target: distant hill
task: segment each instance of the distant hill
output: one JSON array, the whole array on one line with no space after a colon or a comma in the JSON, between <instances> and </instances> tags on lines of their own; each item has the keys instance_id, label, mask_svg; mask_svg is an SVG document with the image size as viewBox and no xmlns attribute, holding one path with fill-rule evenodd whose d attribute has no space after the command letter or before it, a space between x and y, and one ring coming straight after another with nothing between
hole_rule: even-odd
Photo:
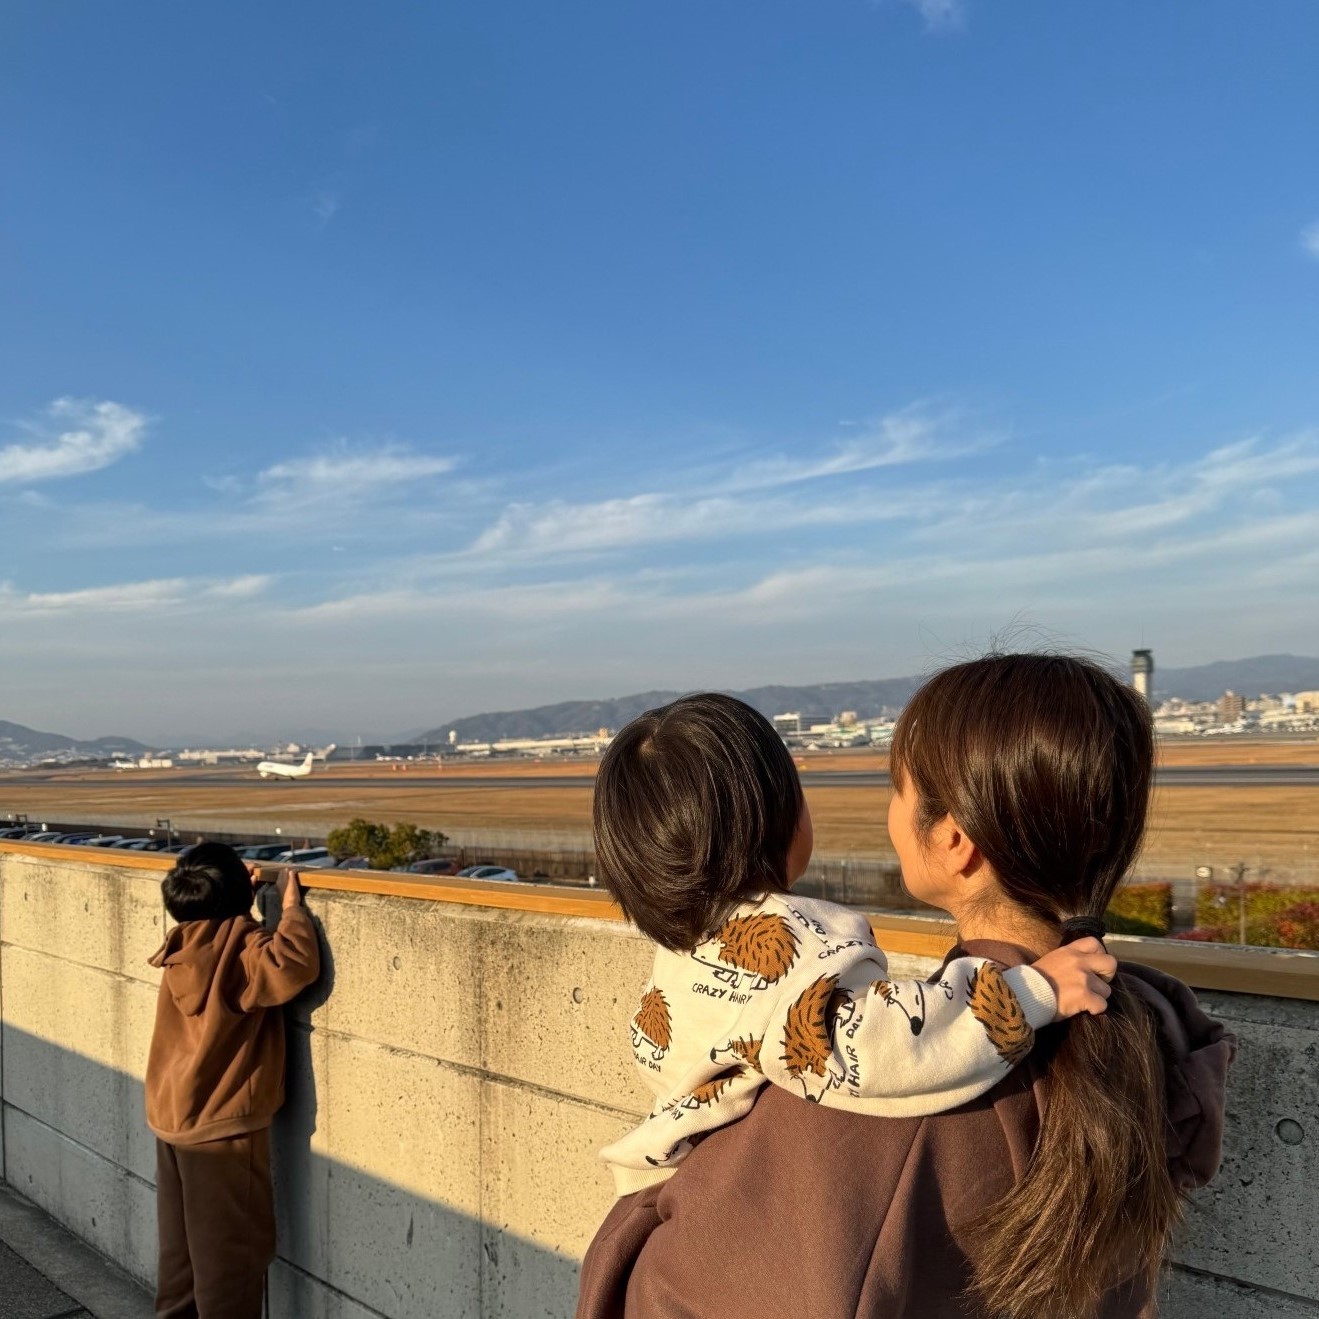
<instances>
[{"instance_id":1,"label":"distant hill","mask_svg":"<svg viewBox=\"0 0 1319 1319\"><path fill-rule=\"evenodd\" d=\"M1155 656L1154 690L1159 697L1176 696L1186 700L1199 701L1215 699L1228 690L1251 697L1261 694L1319 690L1319 658L1283 654L1262 656L1231 661L1221 661L1190 668L1159 670L1157 652Z\"/></svg>"},{"instance_id":2,"label":"distant hill","mask_svg":"<svg viewBox=\"0 0 1319 1319\"><path fill-rule=\"evenodd\" d=\"M413 740L434 743L446 742L452 729L460 742L559 736L605 728L616 730L645 711L675 699L681 692L660 690L603 700L567 702L519 711L487 713L458 719L425 733ZM855 710L862 718L900 709L921 681L919 677L795 686L766 686L733 693L768 716L792 710L826 719L843 710Z\"/></svg>"},{"instance_id":3,"label":"distant hill","mask_svg":"<svg viewBox=\"0 0 1319 1319\"><path fill-rule=\"evenodd\" d=\"M674 700L681 692L657 690L612 699L572 701L522 710L485 713L457 719L408 740L429 743L446 743L452 730L461 742L561 736L607 728L616 730L644 711ZM1263 656L1179 669L1158 669L1156 652L1155 690L1158 697L1179 696L1188 700L1212 700L1228 689L1249 695L1319 689L1319 659L1286 655ZM768 716L791 711L827 718L847 709L855 711L863 718L899 710L924 679L916 676L898 678L792 686L766 686L733 693Z\"/></svg>"},{"instance_id":4,"label":"distant hill","mask_svg":"<svg viewBox=\"0 0 1319 1319\"><path fill-rule=\"evenodd\" d=\"M108 737L84 741L56 734L40 732L15 723L0 720L0 762L23 763L63 753L68 753L85 757L108 757L114 755L140 755L147 751L147 747L130 739L119 737Z\"/></svg>"}]
</instances>

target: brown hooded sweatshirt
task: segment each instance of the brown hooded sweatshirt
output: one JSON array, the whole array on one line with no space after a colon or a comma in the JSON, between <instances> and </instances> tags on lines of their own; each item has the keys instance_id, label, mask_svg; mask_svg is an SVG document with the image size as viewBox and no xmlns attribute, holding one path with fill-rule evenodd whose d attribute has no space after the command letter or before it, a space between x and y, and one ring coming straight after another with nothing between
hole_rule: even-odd
<instances>
[{"instance_id":1,"label":"brown hooded sweatshirt","mask_svg":"<svg viewBox=\"0 0 1319 1319\"><path fill-rule=\"evenodd\" d=\"M928 1117L880 1118L808 1103L775 1086L763 1088L745 1118L710 1134L694 1148L670 1180L618 1199L588 1250L582 1270L577 1319L707 1319L715 1315L749 1314L773 1319L989 1319L964 1295L972 1277L958 1226L1008 1193L1025 1173L1050 1089L1047 1065L1033 1054L991 1091L958 1109ZM1170 976L1140 965L1121 964L1125 981L1154 1011L1167 1064L1169 1169L1178 1187L1201 1186L1217 1171L1223 1132L1226 1076L1235 1041L1200 1010L1191 991ZM1136 1319L1154 1312L1144 1286L1136 1281L1114 1288L1103 1298L1102 1319Z\"/></svg>"},{"instance_id":2,"label":"brown hooded sweatshirt","mask_svg":"<svg viewBox=\"0 0 1319 1319\"><path fill-rule=\"evenodd\" d=\"M315 929L304 906L286 908L273 935L249 916L187 922L174 927L150 962L163 970L145 1085L147 1124L159 1138L174 1145L195 1145L267 1128L284 1099L284 1021L279 1009L319 975L319 950Z\"/></svg>"}]
</instances>

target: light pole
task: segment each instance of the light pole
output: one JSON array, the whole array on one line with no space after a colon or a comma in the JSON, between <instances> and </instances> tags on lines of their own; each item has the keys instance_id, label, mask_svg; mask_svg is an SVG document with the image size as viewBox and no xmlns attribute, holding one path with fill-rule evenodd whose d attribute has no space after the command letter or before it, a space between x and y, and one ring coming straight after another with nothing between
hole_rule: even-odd
<instances>
[{"instance_id":1,"label":"light pole","mask_svg":"<svg viewBox=\"0 0 1319 1319\"><path fill-rule=\"evenodd\" d=\"M166 844L167 849L172 848L173 844L173 829L171 820L168 818L158 819L156 821L156 828L163 828L166 832L167 837Z\"/></svg>"}]
</instances>

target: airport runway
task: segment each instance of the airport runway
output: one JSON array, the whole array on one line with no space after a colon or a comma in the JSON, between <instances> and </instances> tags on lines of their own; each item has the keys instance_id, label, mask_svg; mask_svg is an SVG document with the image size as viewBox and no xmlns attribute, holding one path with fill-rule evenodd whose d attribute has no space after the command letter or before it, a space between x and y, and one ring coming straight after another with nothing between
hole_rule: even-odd
<instances>
[{"instance_id":1,"label":"airport runway","mask_svg":"<svg viewBox=\"0 0 1319 1319\"><path fill-rule=\"evenodd\" d=\"M592 789L594 779L589 775L477 775L407 772L361 778L318 774L302 780L273 779L265 781L270 791L303 792L329 788L390 790L483 789L528 791L538 789ZM1319 787L1319 764L1306 766L1168 766L1158 771L1156 783L1162 787ZM878 788L892 786L888 771L814 771L801 774L803 785L816 788ZM238 788L249 792L258 781L254 773L229 777L185 774L150 780L153 787L200 788L221 792ZM0 777L0 786L54 786L57 781L44 776ZM126 774L103 780L131 785L135 777ZM78 786L86 786L92 780L82 780Z\"/></svg>"}]
</instances>

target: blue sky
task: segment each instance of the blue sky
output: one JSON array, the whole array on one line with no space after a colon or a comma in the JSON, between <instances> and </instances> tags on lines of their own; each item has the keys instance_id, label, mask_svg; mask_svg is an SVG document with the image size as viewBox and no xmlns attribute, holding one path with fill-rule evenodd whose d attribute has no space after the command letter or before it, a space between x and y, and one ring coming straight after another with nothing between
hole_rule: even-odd
<instances>
[{"instance_id":1,"label":"blue sky","mask_svg":"<svg viewBox=\"0 0 1319 1319\"><path fill-rule=\"evenodd\" d=\"M608 3L98 5L15 0L0 19L0 280L0 717L77 734L403 733L460 713L649 688L827 680L917 672L1022 620L1052 639L1116 653L1149 644L1164 665L1319 646L1319 9L1309 0L1164 6L978 0Z\"/></svg>"}]
</instances>

